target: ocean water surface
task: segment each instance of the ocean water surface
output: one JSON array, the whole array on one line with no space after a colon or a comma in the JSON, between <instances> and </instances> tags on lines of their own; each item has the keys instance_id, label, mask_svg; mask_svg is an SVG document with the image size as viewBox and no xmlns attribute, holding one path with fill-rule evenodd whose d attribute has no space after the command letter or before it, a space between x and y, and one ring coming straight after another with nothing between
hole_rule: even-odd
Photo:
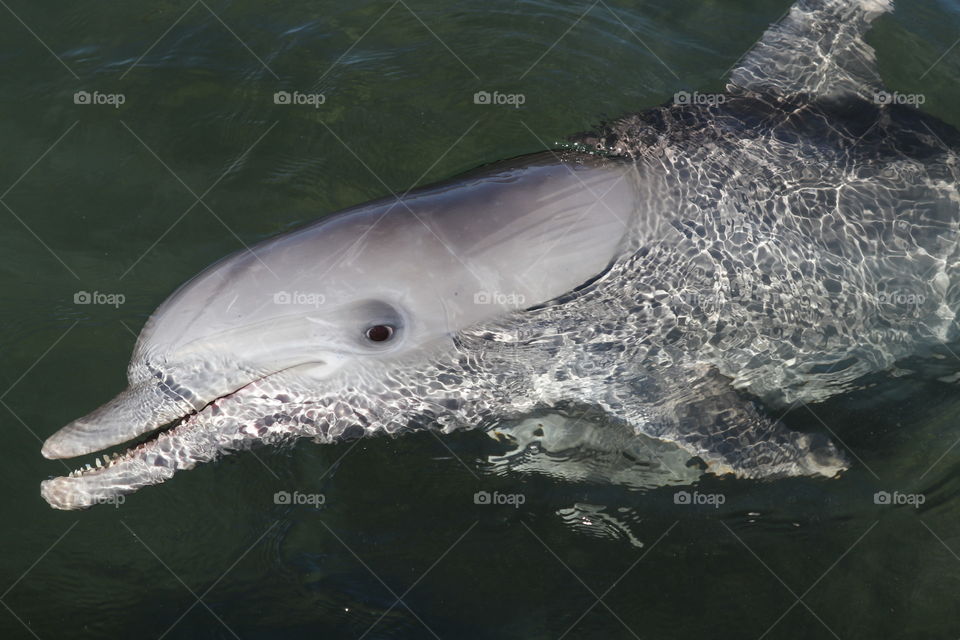
<instances>
[{"instance_id":1,"label":"ocean water surface","mask_svg":"<svg viewBox=\"0 0 960 640\"><path fill-rule=\"evenodd\" d=\"M960 634L960 395L958 387L908 376L784 415L790 428L831 432L853 459L852 468L836 480L794 479L766 482L707 477L686 489L691 500L678 499L678 487L565 479L498 465L504 446L482 433L465 431L440 439L429 433L324 446L311 443L231 456L127 497L124 503L77 512L52 511L39 496L39 482L65 468L40 456L41 442L63 425L100 405L125 386L125 370L137 334L149 315L176 287L222 255L345 207L454 175L489 162L544 149L605 119L661 104L679 91L721 91L730 67L790 5L790 0L538 0L350 2L255 1L82 2L8 0L0 5L0 432L4 459L0 469L0 638L957 638ZM954 0L898 0L896 12L879 19L868 37L889 88L925 97L922 110L960 127L960 5ZM282 499L282 494L323 495L322 504ZM523 498L487 505L477 492ZM477 92L501 95L502 104L477 104Z\"/></svg>"}]
</instances>

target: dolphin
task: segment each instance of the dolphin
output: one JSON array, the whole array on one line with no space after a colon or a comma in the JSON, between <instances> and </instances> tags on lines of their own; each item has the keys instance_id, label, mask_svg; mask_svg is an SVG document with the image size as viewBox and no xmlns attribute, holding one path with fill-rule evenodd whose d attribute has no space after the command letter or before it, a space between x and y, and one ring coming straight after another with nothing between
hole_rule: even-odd
<instances>
[{"instance_id":1,"label":"dolphin","mask_svg":"<svg viewBox=\"0 0 960 640\"><path fill-rule=\"evenodd\" d=\"M224 258L182 286L153 313L140 334L128 370L129 386L114 399L55 433L42 446L46 458L78 457L138 439L139 443L68 475L43 481L41 495L56 509L75 509L103 503L234 451L306 437L321 443L422 429L494 428L502 421L554 410L568 416L578 407L596 408L639 437L673 444L712 473L751 478L836 475L848 467L846 456L824 434L789 431L778 419L785 407L824 401L909 358L933 358L940 345L956 340L960 287L959 132L884 89L864 35L875 18L893 9L891 0L801 0L765 34L732 71L724 93L694 95L602 125L557 149L486 166L455 179L342 211Z\"/></svg>"}]
</instances>

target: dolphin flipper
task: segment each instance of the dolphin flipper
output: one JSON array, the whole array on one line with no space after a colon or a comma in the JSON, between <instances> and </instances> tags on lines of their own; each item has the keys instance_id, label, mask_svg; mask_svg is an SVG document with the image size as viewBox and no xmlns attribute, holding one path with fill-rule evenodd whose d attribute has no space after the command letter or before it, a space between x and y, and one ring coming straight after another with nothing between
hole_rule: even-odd
<instances>
[{"instance_id":1,"label":"dolphin flipper","mask_svg":"<svg viewBox=\"0 0 960 640\"><path fill-rule=\"evenodd\" d=\"M488 470L496 474L519 473L534 473L573 482L593 482L623 486L637 490L657 488L662 486L692 484L703 474L699 468L689 465L689 452L672 443L638 434L618 421L611 421L578 410L570 413L548 412L516 421L509 421L486 433L492 438L510 445L510 450L487 458Z\"/></svg>"},{"instance_id":2,"label":"dolphin flipper","mask_svg":"<svg viewBox=\"0 0 960 640\"><path fill-rule=\"evenodd\" d=\"M862 38L873 19L893 9L893 0L802 0L793 5L781 21L771 26L731 73L728 90L734 93L745 91L786 97L799 94L807 97L836 98L853 95L870 100L882 87L873 50Z\"/></svg>"},{"instance_id":3,"label":"dolphin flipper","mask_svg":"<svg viewBox=\"0 0 960 640\"><path fill-rule=\"evenodd\" d=\"M779 421L763 414L753 402L742 397L731 385L728 379L713 370L698 366L691 369L672 371L654 391L658 398L650 403L649 393L630 386L611 385L598 402L609 413L626 421L639 434L671 442L706 463L708 472L718 475L729 474L747 478L770 478L796 476L834 476L848 467L843 455L824 435L791 431Z\"/></svg>"},{"instance_id":4,"label":"dolphin flipper","mask_svg":"<svg viewBox=\"0 0 960 640\"><path fill-rule=\"evenodd\" d=\"M696 454L707 463L708 470L715 473L732 473L740 477L759 478L818 475L832 477L847 468L846 461L830 440L819 434L801 433L789 429L780 422L763 414L753 402L741 398L731 387L725 392L677 407L676 415L687 428L677 444Z\"/></svg>"}]
</instances>

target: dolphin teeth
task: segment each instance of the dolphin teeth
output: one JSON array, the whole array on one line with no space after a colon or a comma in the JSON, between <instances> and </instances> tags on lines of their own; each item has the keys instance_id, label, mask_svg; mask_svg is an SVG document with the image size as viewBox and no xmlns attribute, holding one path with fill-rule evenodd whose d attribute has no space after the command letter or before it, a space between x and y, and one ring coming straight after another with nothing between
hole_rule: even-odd
<instances>
[{"instance_id":1,"label":"dolphin teeth","mask_svg":"<svg viewBox=\"0 0 960 640\"><path fill-rule=\"evenodd\" d=\"M102 467L101 459L99 457L95 459L95 464L98 469Z\"/></svg>"}]
</instances>

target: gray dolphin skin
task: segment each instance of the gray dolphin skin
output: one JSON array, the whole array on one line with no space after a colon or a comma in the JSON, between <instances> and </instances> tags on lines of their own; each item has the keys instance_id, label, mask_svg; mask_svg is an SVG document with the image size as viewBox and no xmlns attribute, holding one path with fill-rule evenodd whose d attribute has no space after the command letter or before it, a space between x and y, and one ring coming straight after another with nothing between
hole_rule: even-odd
<instances>
[{"instance_id":1,"label":"gray dolphin skin","mask_svg":"<svg viewBox=\"0 0 960 640\"><path fill-rule=\"evenodd\" d=\"M494 164L447 182L343 211L223 259L187 282L156 310L141 332L128 371L129 387L105 405L50 436L41 453L51 459L90 454L148 434L140 443L72 474L43 481L41 495L56 509L77 509L108 501L230 452L307 437L321 443L422 429L495 428L499 422L547 410L569 414L581 407L596 408L640 437L672 443L711 472L755 479L807 475L833 477L848 466L844 455L823 435L792 432L775 419L794 403L815 403L863 384L864 376L889 371L906 358L934 358L937 346L956 340L960 289L959 133L886 92L877 74L873 51L862 39L872 20L893 8L887 0L807 0L797 3L738 64L723 95L686 94L669 104L614 121L558 150Z\"/></svg>"}]
</instances>

